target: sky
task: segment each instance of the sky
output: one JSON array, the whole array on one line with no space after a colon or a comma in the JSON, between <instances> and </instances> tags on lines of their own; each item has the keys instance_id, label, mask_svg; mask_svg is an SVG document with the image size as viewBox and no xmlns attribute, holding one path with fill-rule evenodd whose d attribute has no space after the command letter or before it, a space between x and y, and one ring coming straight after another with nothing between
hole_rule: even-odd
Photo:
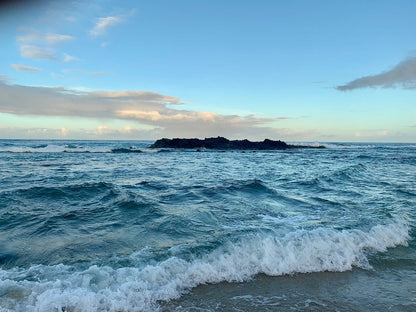
<instances>
[{"instance_id":1,"label":"sky","mask_svg":"<svg viewBox=\"0 0 416 312\"><path fill-rule=\"evenodd\" d=\"M262 140L266 138L305 142L416 142L416 1L342 1L212 0L208 1L168 0L136 1L73 1L47 0L29 1L18 0L0 2L0 139L87 139L154 140L159 138L223 136L232 139Z\"/></svg>"}]
</instances>

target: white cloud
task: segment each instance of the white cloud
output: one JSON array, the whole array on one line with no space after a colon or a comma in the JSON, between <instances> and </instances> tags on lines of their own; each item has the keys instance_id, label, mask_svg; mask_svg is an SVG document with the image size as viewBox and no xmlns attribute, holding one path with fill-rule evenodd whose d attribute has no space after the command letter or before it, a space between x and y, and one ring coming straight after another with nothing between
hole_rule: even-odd
<instances>
[{"instance_id":1,"label":"white cloud","mask_svg":"<svg viewBox=\"0 0 416 312\"><path fill-rule=\"evenodd\" d=\"M63 127L62 129L61 127L61 135L63 136L67 136L67 135L69 131L68 129Z\"/></svg>"},{"instance_id":2,"label":"white cloud","mask_svg":"<svg viewBox=\"0 0 416 312\"><path fill-rule=\"evenodd\" d=\"M105 74L108 72L102 71L90 72L85 70L79 69L63 69L62 72L68 74L73 73L77 73L90 76L100 76Z\"/></svg>"},{"instance_id":3,"label":"white cloud","mask_svg":"<svg viewBox=\"0 0 416 312\"><path fill-rule=\"evenodd\" d=\"M377 132L377 136L386 136L390 133L386 130L382 130Z\"/></svg>"},{"instance_id":4,"label":"white cloud","mask_svg":"<svg viewBox=\"0 0 416 312\"><path fill-rule=\"evenodd\" d=\"M357 130L355 133L355 137L358 141L365 142L391 142L398 141L398 138L402 138L399 140L406 140L405 137L410 137L412 142L415 135L411 136L411 130L407 133L397 129L378 129L362 128Z\"/></svg>"},{"instance_id":5,"label":"white cloud","mask_svg":"<svg viewBox=\"0 0 416 312\"><path fill-rule=\"evenodd\" d=\"M98 133L99 135L104 134L111 132L111 129L110 128L106 126L100 125L100 127L99 125L95 131L97 135Z\"/></svg>"},{"instance_id":6,"label":"white cloud","mask_svg":"<svg viewBox=\"0 0 416 312\"><path fill-rule=\"evenodd\" d=\"M108 139L141 140L156 139L162 136L157 128L149 129L138 127L127 126L119 128L114 128L102 125L94 129L73 128L69 129L65 127L59 128L29 127L8 127L0 126L0 137L7 139L72 139Z\"/></svg>"},{"instance_id":7,"label":"white cloud","mask_svg":"<svg viewBox=\"0 0 416 312\"><path fill-rule=\"evenodd\" d=\"M73 23L77 22L77 18L73 16L67 16L69 17L65 17L65 20L69 22L73 22Z\"/></svg>"},{"instance_id":8,"label":"white cloud","mask_svg":"<svg viewBox=\"0 0 416 312\"><path fill-rule=\"evenodd\" d=\"M53 33L43 33L36 30L30 30L25 34L17 37L17 41L23 44L49 45L55 45L76 39L73 36Z\"/></svg>"},{"instance_id":9,"label":"white cloud","mask_svg":"<svg viewBox=\"0 0 416 312\"><path fill-rule=\"evenodd\" d=\"M215 123L217 119L220 115L213 113L209 112L195 111L191 111L179 112L171 114L162 114L157 111L148 111L126 110L118 111L117 110L116 115L122 118L129 118L145 120L154 121L197 121L210 122ZM229 121L232 122L232 120Z\"/></svg>"},{"instance_id":10,"label":"white cloud","mask_svg":"<svg viewBox=\"0 0 416 312\"><path fill-rule=\"evenodd\" d=\"M27 58L43 59L48 60L57 60L57 59L54 55L53 51L50 49L37 46L29 45L24 45L20 47L21 56Z\"/></svg>"},{"instance_id":11,"label":"white cloud","mask_svg":"<svg viewBox=\"0 0 416 312\"><path fill-rule=\"evenodd\" d=\"M123 19L121 17L117 16L110 16L106 17L98 18L95 25L91 31L90 32L91 36L97 37L103 35L110 26L113 26L120 23Z\"/></svg>"},{"instance_id":12,"label":"white cloud","mask_svg":"<svg viewBox=\"0 0 416 312\"><path fill-rule=\"evenodd\" d=\"M49 60L59 60L56 56L56 46L58 45L76 39L69 35L58 34L54 33L43 33L39 31L32 29L26 30L26 34L16 37L17 42L21 45L20 46L21 57ZM64 57L63 61L66 62L77 59L74 57L64 53Z\"/></svg>"},{"instance_id":13,"label":"white cloud","mask_svg":"<svg viewBox=\"0 0 416 312\"><path fill-rule=\"evenodd\" d=\"M130 133L134 130L131 126L130 126L128 125L123 128L119 130L121 131L119 132Z\"/></svg>"},{"instance_id":14,"label":"white cloud","mask_svg":"<svg viewBox=\"0 0 416 312\"><path fill-rule=\"evenodd\" d=\"M54 34L45 34L45 38L44 39L47 44L52 45L59 44L64 42L69 41L74 39L74 37L68 35Z\"/></svg>"},{"instance_id":15,"label":"white cloud","mask_svg":"<svg viewBox=\"0 0 416 312\"><path fill-rule=\"evenodd\" d=\"M65 53L64 52L64 57L63 62L67 62L79 60L77 57L72 56Z\"/></svg>"},{"instance_id":16,"label":"white cloud","mask_svg":"<svg viewBox=\"0 0 416 312\"><path fill-rule=\"evenodd\" d=\"M65 127L60 129L54 128L32 127L28 128L22 127L0 127L0 137L7 139L23 139L27 138L44 139L49 139L53 138L57 139L61 139L69 134Z\"/></svg>"},{"instance_id":17,"label":"white cloud","mask_svg":"<svg viewBox=\"0 0 416 312\"><path fill-rule=\"evenodd\" d=\"M50 75L54 78L60 79L64 78L64 76L59 74L57 74L53 72L51 72Z\"/></svg>"},{"instance_id":18,"label":"white cloud","mask_svg":"<svg viewBox=\"0 0 416 312\"><path fill-rule=\"evenodd\" d=\"M32 87L0 83L0 112L18 115L65 116L83 117L105 120L111 119L129 120L152 129L146 132L147 138L152 139L161 136L201 137L222 135L232 138L246 138L250 139L265 138L280 139L282 131L289 133L285 130L279 130L266 125L270 122L276 122L278 119L268 118L258 118L254 116L223 115L212 112L184 110L170 107L171 105L184 102L180 98L148 91L127 90L123 91L109 91L101 90L89 91L68 89L63 87L48 88L44 87ZM116 131L109 129L104 125L96 130L95 134L109 134L120 137L139 135L145 133L128 126Z\"/></svg>"},{"instance_id":19,"label":"white cloud","mask_svg":"<svg viewBox=\"0 0 416 312\"><path fill-rule=\"evenodd\" d=\"M17 64L11 64L10 66L16 70L21 71L33 72L40 71L40 69L35 67L33 67Z\"/></svg>"},{"instance_id":20,"label":"white cloud","mask_svg":"<svg viewBox=\"0 0 416 312\"><path fill-rule=\"evenodd\" d=\"M134 91L130 90L118 91L112 91L96 90L89 93L95 97L102 98L113 99L132 100L136 99L140 100L144 100L151 102L156 102L165 103L169 105L176 104L182 104L182 100L177 97L171 96L162 95L158 93L149 91Z\"/></svg>"}]
</instances>

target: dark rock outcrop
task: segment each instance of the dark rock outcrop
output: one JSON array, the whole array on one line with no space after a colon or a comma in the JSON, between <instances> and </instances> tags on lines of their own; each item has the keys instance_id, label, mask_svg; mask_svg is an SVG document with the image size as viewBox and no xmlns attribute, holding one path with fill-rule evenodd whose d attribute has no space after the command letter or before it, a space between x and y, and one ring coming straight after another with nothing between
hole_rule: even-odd
<instances>
[{"instance_id":1,"label":"dark rock outcrop","mask_svg":"<svg viewBox=\"0 0 416 312\"><path fill-rule=\"evenodd\" d=\"M277 141L266 139L260 142L253 142L246 139L244 140L229 140L223 137L218 137L216 138L206 138L202 140L194 138L190 139L179 138L169 139L165 138L157 140L155 143L150 146L150 148L173 148L196 149L204 148L207 149L230 150L282 150L290 148L297 148L299 147L306 148L310 146L301 146L289 145L284 142L279 140Z\"/></svg>"}]
</instances>

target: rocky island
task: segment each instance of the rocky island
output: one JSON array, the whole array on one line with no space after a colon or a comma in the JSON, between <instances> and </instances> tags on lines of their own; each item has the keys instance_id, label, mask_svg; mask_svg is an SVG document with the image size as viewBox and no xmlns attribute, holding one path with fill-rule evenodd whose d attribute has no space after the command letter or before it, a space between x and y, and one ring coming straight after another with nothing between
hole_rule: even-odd
<instances>
[{"instance_id":1,"label":"rocky island","mask_svg":"<svg viewBox=\"0 0 416 312\"><path fill-rule=\"evenodd\" d=\"M223 137L218 137L216 138L206 138L202 140L195 138L188 139L184 138L179 138L169 139L165 138L157 140L150 148L170 148L193 149L198 149L203 148L207 149L230 150L283 150L293 148L324 148L324 146L311 146L291 145L279 140L276 141L267 139L263 141L257 142L250 141L246 139L242 140L229 140Z\"/></svg>"}]
</instances>

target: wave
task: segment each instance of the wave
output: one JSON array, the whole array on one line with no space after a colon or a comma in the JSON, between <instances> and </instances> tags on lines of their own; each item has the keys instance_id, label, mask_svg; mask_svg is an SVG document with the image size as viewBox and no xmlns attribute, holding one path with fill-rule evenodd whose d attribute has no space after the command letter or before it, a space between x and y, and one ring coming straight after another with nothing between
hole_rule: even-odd
<instances>
[{"instance_id":1,"label":"wave","mask_svg":"<svg viewBox=\"0 0 416 312\"><path fill-rule=\"evenodd\" d=\"M4 146L0 148L0 152L19 153L64 153L62 152L71 153L107 153L112 151L106 147L91 147L79 146L72 144L59 145L51 144L42 144L44 145L32 146Z\"/></svg>"},{"instance_id":2,"label":"wave","mask_svg":"<svg viewBox=\"0 0 416 312\"><path fill-rule=\"evenodd\" d=\"M201 188L200 186L195 187L196 190L209 197L222 196L229 193L234 194L239 193L243 193L257 195L265 194L263 195L271 194L275 195L276 191L272 188L266 185L266 183L259 179L249 179L245 180L236 180L231 182L224 185L221 185Z\"/></svg>"},{"instance_id":3,"label":"wave","mask_svg":"<svg viewBox=\"0 0 416 312\"><path fill-rule=\"evenodd\" d=\"M229 191L239 191L255 193L274 193L273 189L268 187L262 180L258 179L250 179L248 180L238 180L232 183L230 186L226 187Z\"/></svg>"},{"instance_id":4,"label":"wave","mask_svg":"<svg viewBox=\"0 0 416 312\"><path fill-rule=\"evenodd\" d=\"M128 153L159 153L170 152L173 150L161 149L138 148L133 146L126 148L111 148L108 146L91 146L89 147L73 145L46 145L41 145L32 147L18 146L4 146L0 147L0 153L115 153L119 154Z\"/></svg>"},{"instance_id":5,"label":"wave","mask_svg":"<svg viewBox=\"0 0 416 312\"><path fill-rule=\"evenodd\" d=\"M18 146L11 144L2 143L0 147L0 153L152 153L181 152L191 151L189 150L165 149L151 149L144 145L123 147L116 147L107 144L103 145L67 144L41 144L29 146ZM343 143L293 142L290 144L312 147L316 147L323 146L328 149L377 149L381 148L394 149L412 149L416 148L416 145L410 144L363 144ZM258 151L261 152L272 152L270 151ZM215 152L225 152L223 151L212 151Z\"/></svg>"},{"instance_id":6,"label":"wave","mask_svg":"<svg viewBox=\"0 0 416 312\"><path fill-rule=\"evenodd\" d=\"M114 153L142 153L142 150L130 147L131 148L119 148L111 149L111 152Z\"/></svg>"},{"instance_id":7,"label":"wave","mask_svg":"<svg viewBox=\"0 0 416 312\"><path fill-rule=\"evenodd\" d=\"M49 197L52 199L54 199L65 196L66 197L70 197L76 195L77 199L78 198L88 197L88 195L102 194L105 190L112 190L116 187L113 184L104 182L97 182L93 183L85 182L87 183L75 184L71 184L59 186L38 186L22 189L18 189L10 191L0 192L0 195L16 195L28 198L44 198Z\"/></svg>"},{"instance_id":8,"label":"wave","mask_svg":"<svg viewBox=\"0 0 416 312\"><path fill-rule=\"evenodd\" d=\"M365 164L355 164L351 165L343 166L332 171L328 170L324 170L319 172L313 176L305 177L301 176L300 178L289 181L285 183L285 185L294 188L309 189L314 192L333 190L335 189L338 191L348 191L346 190L338 190L336 186L340 183L345 183L352 182L356 183L370 178L371 174ZM352 189L348 189L349 193L353 191Z\"/></svg>"},{"instance_id":9,"label":"wave","mask_svg":"<svg viewBox=\"0 0 416 312\"><path fill-rule=\"evenodd\" d=\"M4 146L0 147L0 152L5 153L7 152L12 153L133 153L139 153L144 151L134 146L127 148L111 148L108 146L83 146L72 144L59 145L49 144L42 144L44 145L32 146Z\"/></svg>"},{"instance_id":10,"label":"wave","mask_svg":"<svg viewBox=\"0 0 416 312\"><path fill-rule=\"evenodd\" d=\"M324 143L318 142L290 142L290 144L304 146L316 147L323 146L328 149L365 149L381 147L381 146L380 145L372 144L366 144L346 143L332 143L322 142ZM385 147L384 144L382 147Z\"/></svg>"},{"instance_id":11,"label":"wave","mask_svg":"<svg viewBox=\"0 0 416 312\"><path fill-rule=\"evenodd\" d=\"M178 298L191 289L201 284L226 282L244 282L261 273L273 276L290 274L329 271L342 272L356 267L371 269L367 255L379 252L386 252L387 248L406 244L410 238L410 225L402 219L396 219L388 223L372 227L368 232L357 230L338 230L323 228L308 231L300 230L282 236L267 234L254 234L245 237L236 242L229 242L204 256L187 261L177 257L171 257L164 261L139 267L127 267L115 269L107 266L101 267L94 265L84 270L76 270L73 266L60 265L50 266L38 265L25 269L0 270L0 304L8 311L154 311L159 309L158 302ZM141 256L139 251L133 256Z\"/></svg>"},{"instance_id":12,"label":"wave","mask_svg":"<svg viewBox=\"0 0 416 312\"><path fill-rule=\"evenodd\" d=\"M323 146L328 149L377 149L381 148L396 149L412 149L416 148L416 144L391 143L338 143L322 142L324 143L318 142L290 142L290 144L296 145L316 147Z\"/></svg>"}]
</instances>

